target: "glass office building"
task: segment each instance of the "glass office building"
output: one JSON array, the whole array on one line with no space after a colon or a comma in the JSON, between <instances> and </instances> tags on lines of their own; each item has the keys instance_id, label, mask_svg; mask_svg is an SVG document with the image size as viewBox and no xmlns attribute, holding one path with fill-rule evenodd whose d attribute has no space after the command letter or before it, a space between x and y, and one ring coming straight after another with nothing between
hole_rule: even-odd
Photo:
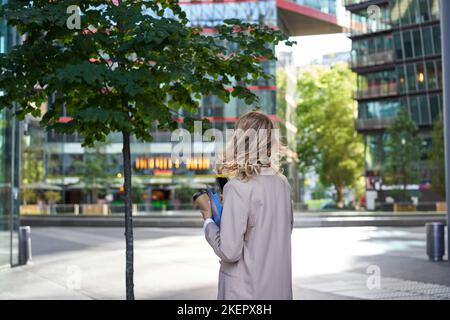
<instances>
[{"instance_id":1,"label":"glass office building","mask_svg":"<svg viewBox=\"0 0 450 320\"><path fill-rule=\"evenodd\" d=\"M439 12L439 0L408 0L364 1L348 0L344 2L351 16L350 37L352 41L352 50L351 61L353 70L357 73L358 87L355 97L358 103L358 116L355 127L365 136L366 184L367 190L377 189L377 181L382 181L382 175L385 151L386 129L391 125L399 110L406 109L419 128L423 143L422 147L423 153L422 160L417 165L420 176L416 187L429 184L432 180L433 167L427 157L427 150L431 147L432 127L442 111L442 72Z\"/></svg>"},{"instance_id":2,"label":"glass office building","mask_svg":"<svg viewBox=\"0 0 450 320\"><path fill-rule=\"evenodd\" d=\"M336 14L336 1L276 0L237 0L233 1L227 0L180 0L180 4L186 12L191 24L202 28L206 34L215 34L214 26L229 18L238 18L248 22L261 23L282 29L290 35L316 34L334 32L342 32L342 27L338 25ZM175 195L178 189L188 187L195 188L205 184L214 183L213 159L203 156L201 151L184 163L171 158L173 144L170 140L170 133L154 131L151 144L132 140L133 181L139 194L134 203L139 203L151 201L153 209L157 203L163 203L168 209L176 202ZM62 188L60 202L69 204L82 203L89 201L83 193L83 182L80 178L83 172L79 171L80 164L96 157L95 152L90 153L81 147L82 136L74 135L61 135L50 132L39 139L41 129L35 124L35 119L28 119L29 124L25 129L26 144L23 151L31 150L41 157L44 168L41 179L48 183ZM198 115L209 120L213 128L222 130L233 127L239 116L257 106L266 112L279 124L284 136L288 138L287 144L291 146L296 132L293 107L289 105L290 110L284 110L277 106L277 86L275 78L267 80L261 79L254 82L249 88L259 97L259 101L252 105L246 105L243 101L232 98L228 104L213 96L203 96ZM104 167L114 182L110 184L110 188L101 192L101 197L113 193L114 200L120 202L122 178L121 134L111 134L107 145L102 148L101 153L106 154ZM262 65L268 74L275 76L276 70L276 61L261 61ZM291 159L291 165L286 164L286 174L292 179L296 178L295 168ZM203 143L203 150L212 148L211 143ZM61 121L68 121L71 115L62 115ZM42 148L34 148L42 143ZM38 153L43 149L43 155Z\"/></svg>"},{"instance_id":3,"label":"glass office building","mask_svg":"<svg viewBox=\"0 0 450 320\"><path fill-rule=\"evenodd\" d=\"M19 172L18 168L19 164L19 123L11 117L12 113L9 109L4 109L0 111L0 267L4 266L17 264L18 254L18 245L17 241L18 235L19 214L18 210L19 176ZM10 45L15 35L7 27L4 21L0 20L0 52L4 53Z\"/></svg>"}]
</instances>

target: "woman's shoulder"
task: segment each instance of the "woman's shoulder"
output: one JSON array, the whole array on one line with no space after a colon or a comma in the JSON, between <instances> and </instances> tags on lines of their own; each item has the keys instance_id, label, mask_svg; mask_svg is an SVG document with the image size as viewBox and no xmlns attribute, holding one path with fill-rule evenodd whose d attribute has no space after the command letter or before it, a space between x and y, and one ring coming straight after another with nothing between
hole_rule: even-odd
<instances>
[{"instance_id":1,"label":"woman's shoulder","mask_svg":"<svg viewBox=\"0 0 450 320\"><path fill-rule=\"evenodd\" d=\"M248 187L248 181L243 181L240 179L236 177L231 177L233 178L230 178L226 184L225 183L224 189L234 188L238 188L239 189Z\"/></svg>"},{"instance_id":2,"label":"woman's shoulder","mask_svg":"<svg viewBox=\"0 0 450 320\"><path fill-rule=\"evenodd\" d=\"M273 183L274 180L276 180L283 184L287 185L290 189L290 184L286 176L279 172L275 172L272 174L262 174L254 176L247 180L242 180L236 177L231 178L226 184L224 188L229 188L244 189L250 189L257 185L261 184L264 180L268 180L268 183Z\"/></svg>"}]
</instances>

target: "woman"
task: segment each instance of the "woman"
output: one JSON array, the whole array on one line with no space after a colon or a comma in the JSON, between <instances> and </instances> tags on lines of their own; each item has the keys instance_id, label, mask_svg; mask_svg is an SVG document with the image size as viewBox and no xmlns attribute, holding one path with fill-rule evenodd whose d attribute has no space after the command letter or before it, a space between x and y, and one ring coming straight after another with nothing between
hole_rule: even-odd
<instances>
[{"instance_id":1,"label":"woman","mask_svg":"<svg viewBox=\"0 0 450 320\"><path fill-rule=\"evenodd\" d=\"M218 299L292 299L291 244L291 236L293 220L289 185L286 178L280 173L279 166L280 155L282 150L276 128L270 118L262 112L254 111L246 114L237 121L234 132L217 167L219 173L232 177L225 186L223 194L223 211L219 228L207 213L203 213L205 237L221 260L220 264Z\"/></svg>"}]
</instances>

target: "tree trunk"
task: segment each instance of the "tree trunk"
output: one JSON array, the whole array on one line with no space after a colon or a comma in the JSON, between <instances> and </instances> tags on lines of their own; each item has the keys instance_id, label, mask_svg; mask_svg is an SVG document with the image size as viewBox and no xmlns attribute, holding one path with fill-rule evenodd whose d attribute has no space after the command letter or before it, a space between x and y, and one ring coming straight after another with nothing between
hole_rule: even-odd
<instances>
[{"instance_id":1,"label":"tree trunk","mask_svg":"<svg viewBox=\"0 0 450 320\"><path fill-rule=\"evenodd\" d=\"M95 187L92 191L92 202L93 204L97 204L98 202L98 196L99 192L97 191L100 191L96 188Z\"/></svg>"},{"instance_id":2,"label":"tree trunk","mask_svg":"<svg viewBox=\"0 0 450 320\"><path fill-rule=\"evenodd\" d=\"M133 280L134 274L133 229L132 218L132 206L131 183L131 164L130 141L130 134L126 131L122 131L123 139L123 150L124 180L125 202L125 228L126 250L126 296L127 300L134 300L134 284Z\"/></svg>"},{"instance_id":3,"label":"tree trunk","mask_svg":"<svg viewBox=\"0 0 450 320\"><path fill-rule=\"evenodd\" d=\"M343 208L343 188L340 186L335 186L336 194L336 204L338 208Z\"/></svg>"}]
</instances>

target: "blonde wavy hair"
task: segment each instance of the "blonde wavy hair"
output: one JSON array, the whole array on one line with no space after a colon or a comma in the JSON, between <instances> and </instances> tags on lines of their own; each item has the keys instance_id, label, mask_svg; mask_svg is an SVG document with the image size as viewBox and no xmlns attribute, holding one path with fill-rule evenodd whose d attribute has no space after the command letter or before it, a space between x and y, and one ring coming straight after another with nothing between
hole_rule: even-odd
<instances>
[{"instance_id":1,"label":"blonde wavy hair","mask_svg":"<svg viewBox=\"0 0 450 320\"><path fill-rule=\"evenodd\" d=\"M234 130L230 136L228 131L226 145L222 153L218 157L216 164L217 173L231 177L236 177L241 180L246 181L252 177L260 174L262 168L272 168L277 173L281 173L280 164L281 159L286 153L286 148L281 142L278 128L268 115L260 111L252 111L245 114L236 122Z\"/></svg>"}]
</instances>

